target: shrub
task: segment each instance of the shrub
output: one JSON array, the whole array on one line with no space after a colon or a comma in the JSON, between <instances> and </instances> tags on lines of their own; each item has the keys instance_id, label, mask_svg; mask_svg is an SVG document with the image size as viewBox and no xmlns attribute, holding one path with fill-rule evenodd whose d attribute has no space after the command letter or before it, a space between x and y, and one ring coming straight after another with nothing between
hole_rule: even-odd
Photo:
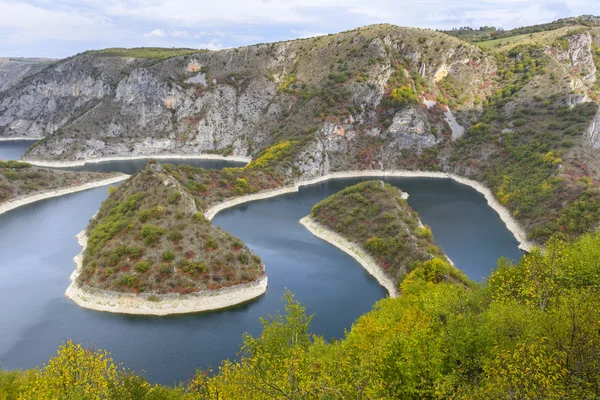
<instances>
[{"instance_id":1,"label":"shrub","mask_svg":"<svg viewBox=\"0 0 600 400\"><path fill-rule=\"evenodd\" d=\"M172 265L168 264L164 263L166 264L161 264L159 267L158 272L163 275L170 274L173 272L173 268Z\"/></svg>"},{"instance_id":2,"label":"shrub","mask_svg":"<svg viewBox=\"0 0 600 400\"><path fill-rule=\"evenodd\" d=\"M433 236L430 228L426 226L422 226L424 227L418 227L416 228L414 233L415 235L416 236L420 238L431 239Z\"/></svg>"},{"instance_id":3,"label":"shrub","mask_svg":"<svg viewBox=\"0 0 600 400\"><path fill-rule=\"evenodd\" d=\"M215 249L218 247L218 243L211 237L209 236L206 238L205 245L208 249Z\"/></svg>"},{"instance_id":4,"label":"shrub","mask_svg":"<svg viewBox=\"0 0 600 400\"><path fill-rule=\"evenodd\" d=\"M163 252L162 257L164 261L170 261L174 260L175 256L174 252L171 250L165 250L167 251Z\"/></svg>"},{"instance_id":5,"label":"shrub","mask_svg":"<svg viewBox=\"0 0 600 400\"><path fill-rule=\"evenodd\" d=\"M157 242L164 233L164 229L159 226L148 224L141 227L140 233L146 244L149 245Z\"/></svg>"},{"instance_id":6,"label":"shrub","mask_svg":"<svg viewBox=\"0 0 600 400\"><path fill-rule=\"evenodd\" d=\"M181 240L182 240L183 236L181 232L177 231L173 231L169 233L168 238L170 241L177 242Z\"/></svg>"},{"instance_id":7,"label":"shrub","mask_svg":"<svg viewBox=\"0 0 600 400\"><path fill-rule=\"evenodd\" d=\"M176 191L173 191L169 196L167 200L168 204L169 204L173 205L178 203L182 196L180 192Z\"/></svg>"},{"instance_id":8,"label":"shrub","mask_svg":"<svg viewBox=\"0 0 600 400\"><path fill-rule=\"evenodd\" d=\"M190 180L186 185L188 189L192 192L203 192L207 190L208 189L207 185L206 185L202 183Z\"/></svg>"},{"instance_id":9,"label":"shrub","mask_svg":"<svg viewBox=\"0 0 600 400\"><path fill-rule=\"evenodd\" d=\"M128 275L123 275L119 280L119 285L124 286L130 287L130 288L134 287L137 281L137 278L134 276L130 275L126 274Z\"/></svg>"},{"instance_id":10,"label":"shrub","mask_svg":"<svg viewBox=\"0 0 600 400\"><path fill-rule=\"evenodd\" d=\"M248 255L244 253L240 253L238 256L238 261L239 261L243 264L247 264L249 260L249 259Z\"/></svg>"},{"instance_id":11,"label":"shrub","mask_svg":"<svg viewBox=\"0 0 600 400\"><path fill-rule=\"evenodd\" d=\"M234 186L235 191L239 194L241 194L245 192L248 188L248 183L246 179L244 178L238 178L235 183Z\"/></svg>"},{"instance_id":12,"label":"shrub","mask_svg":"<svg viewBox=\"0 0 600 400\"><path fill-rule=\"evenodd\" d=\"M135 270L140 273L144 273L148 271L150 267L149 263L146 261L139 261L135 266Z\"/></svg>"},{"instance_id":13,"label":"shrub","mask_svg":"<svg viewBox=\"0 0 600 400\"><path fill-rule=\"evenodd\" d=\"M393 104L398 105L403 105L417 102L417 98L416 94L412 88L407 86L401 86L403 87L393 89L390 95L391 101L392 99Z\"/></svg>"}]
</instances>

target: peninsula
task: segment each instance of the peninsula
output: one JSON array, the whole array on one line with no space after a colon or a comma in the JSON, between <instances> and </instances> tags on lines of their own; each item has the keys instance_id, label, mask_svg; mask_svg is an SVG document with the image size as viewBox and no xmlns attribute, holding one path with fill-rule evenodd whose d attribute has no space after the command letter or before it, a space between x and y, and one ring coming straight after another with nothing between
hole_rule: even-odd
<instances>
[{"instance_id":1,"label":"peninsula","mask_svg":"<svg viewBox=\"0 0 600 400\"><path fill-rule=\"evenodd\" d=\"M0 161L0 214L21 206L45 199L92 188L116 183L126 179L127 175L119 173L105 173L81 171L68 171L38 167L25 162L15 161Z\"/></svg>"},{"instance_id":2,"label":"peninsula","mask_svg":"<svg viewBox=\"0 0 600 400\"><path fill-rule=\"evenodd\" d=\"M468 285L470 281L461 271L453 267L439 246L435 243L431 230L421 223L417 213L407 204L406 195L401 190L381 181L366 181L347 188L321 201L314 206L310 215L302 219L301 223L313 234L343 250L354 258L385 287L391 298L399 295L399 285L410 272L435 259L440 279Z\"/></svg>"},{"instance_id":3,"label":"peninsula","mask_svg":"<svg viewBox=\"0 0 600 400\"><path fill-rule=\"evenodd\" d=\"M77 266L66 294L79 305L91 309L120 313L158 315L189 313L221 308L247 301L264 293L268 287L262 260L253 253L237 238L211 225L197 209L196 202L189 190L178 182L166 167L151 163L119 187L110 189L110 194L86 230L79 235L79 242L85 248L75 259Z\"/></svg>"}]
</instances>

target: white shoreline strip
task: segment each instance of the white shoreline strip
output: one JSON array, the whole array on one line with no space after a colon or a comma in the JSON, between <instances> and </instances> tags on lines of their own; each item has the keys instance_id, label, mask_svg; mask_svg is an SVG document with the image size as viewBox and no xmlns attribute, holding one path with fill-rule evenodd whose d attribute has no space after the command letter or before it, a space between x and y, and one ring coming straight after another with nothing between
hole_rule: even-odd
<instances>
[{"instance_id":1,"label":"white shoreline strip","mask_svg":"<svg viewBox=\"0 0 600 400\"><path fill-rule=\"evenodd\" d=\"M300 223L315 236L331 244L349 255L353 258L386 289L390 297L398 297L399 291L393 281L386 275L384 271L375 259L366 252L361 246L349 241L340 235L314 220L309 215L300 220Z\"/></svg>"},{"instance_id":2,"label":"white shoreline strip","mask_svg":"<svg viewBox=\"0 0 600 400\"><path fill-rule=\"evenodd\" d=\"M0 137L0 142L17 141L38 141L44 138L21 137Z\"/></svg>"},{"instance_id":3,"label":"white shoreline strip","mask_svg":"<svg viewBox=\"0 0 600 400\"><path fill-rule=\"evenodd\" d=\"M0 214L4 213L24 205L51 198L73 193L99 187L108 185L122 181L130 177L126 174L121 174L115 177L102 180L89 182L81 185L46 191L37 194L24 197L0 204Z\"/></svg>"},{"instance_id":4,"label":"white shoreline strip","mask_svg":"<svg viewBox=\"0 0 600 400\"><path fill-rule=\"evenodd\" d=\"M293 185L287 186L277 189L264 191L244 196L237 197L229 199L208 208L204 214L207 219L212 220L217 213L225 209L244 203L276 196L288 193L297 192L301 186L306 186L315 184L334 179L361 177L385 178L386 177L420 177L450 179L470 187L483 194L488 204L498 215L508 229L519 243L519 248L525 251L530 251L536 245L528 240L526 232L514 218L508 209L499 203L489 188L479 182L452 174L441 172L394 170L362 170L360 171L352 171L336 172L304 181L300 181Z\"/></svg>"},{"instance_id":5,"label":"white shoreline strip","mask_svg":"<svg viewBox=\"0 0 600 400\"><path fill-rule=\"evenodd\" d=\"M216 290L206 290L195 293L182 295L178 294L154 295L160 301L152 301L148 299L153 294L143 294L123 293L104 290L83 286L76 285L76 280L81 271L84 251L87 245L87 236L85 230L77 234L78 242L82 247L82 251L73 259L78 268L70 275L71 283L64 294L81 307L99 311L127 314L160 316L178 314L194 313L225 308L249 301L265 293L268 286L268 279L265 275L253 282L223 288Z\"/></svg>"},{"instance_id":6,"label":"white shoreline strip","mask_svg":"<svg viewBox=\"0 0 600 400\"><path fill-rule=\"evenodd\" d=\"M107 157L74 161L52 161L38 160L22 159L21 161L27 162L33 165L44 167L67 167L82 166L86 164L91 164L114 161L121 161L147 159L153 159L157 160L162 159L180 159L199 160L203 159L210 160L216 160L235 161L248 163L251 161L251 157L237 156L225 156L214 154L182 155L172 154L161 154L159 155L144 155Z\"/></svg>"}]
</instances>

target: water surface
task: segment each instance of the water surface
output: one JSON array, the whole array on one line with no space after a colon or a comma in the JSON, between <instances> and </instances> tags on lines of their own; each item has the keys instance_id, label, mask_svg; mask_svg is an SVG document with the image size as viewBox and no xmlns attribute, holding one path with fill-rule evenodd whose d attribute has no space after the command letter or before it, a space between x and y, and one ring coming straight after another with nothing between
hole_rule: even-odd
<instances>
[{"instance_id":1,"label":"water surface","mask_svg":"<svg viewBox=\"0 0 600 400\"><path fill-rule=\"evenodd\" d=\"M265 262L270 283L267 293L256 300L224 311L172 317L139 317L98 312L80 308L63 295L75 266L72 259L80 250L75 235L84 228L107 195L107 188L103 187L39 202L0 215L0 280L0 366L10 369L34 367L54 354L61 341L69 339L109 350L115 359L138 371L144 370L151 381L166 383L189 378L197 368L216 367L222 359L235 357L243 332L259 335L261 328L259 319L282 308L281 298L286 288L292 290L310 313L316 313L311 330L328 338L342 336L356 318L368 311L377 300L385 296L385 290L350 257L336 248L310 234L298 221L307 214L316 202L362 179L342 179L302 188L299 192L245 204L223 211L214 218L214 223L245 241ZM484 197L469 187L444 179L420 178L392 178L387 180L410 193L409 202L420 214L423 221L431 226L436 240L459 268L475 279L487 276L500 256L520 257L516 241L492 209L487 207Z\"/></svg>"},{"instance_id":2,"label":"water surface","mask_svg":"<svg viewBox=\"0 0 600 400\"><path fill-rule=\"evenodd\" d=\"M17 140L13 141L0 141L0 160L16 160L20 159L22 155L26 152L26 150L36 142L36 140Z\"/></svg>"}]
</instances>

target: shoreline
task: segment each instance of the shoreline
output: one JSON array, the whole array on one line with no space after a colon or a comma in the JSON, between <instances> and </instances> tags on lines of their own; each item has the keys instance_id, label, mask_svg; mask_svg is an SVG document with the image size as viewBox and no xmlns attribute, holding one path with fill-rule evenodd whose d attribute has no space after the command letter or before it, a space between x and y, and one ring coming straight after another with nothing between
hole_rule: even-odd
<instances>
[{"instance_id":1,"label":"shoreline","mask_svg":"<svg viewBox=\"0 0 600 400\"><path fill-rule=\"evenodd\" d=\"M163 316L177 314L187 314L220 309L242 304L262 295L266 292L268 285L268 279L266 275L253 282L223 288L216 290L206 290L192 294L181 295L177 294L160 295L124 293L110 291L88 287L81 287L76 284L76 279L79 275L82 267L83 256L87 243L87 235L84 229L77 236L79 245L83 247L81 252L73 259L77 267L70 277L71 283L64 294L81 307L93 310L124 314ZM159 301L151 301L147 299L151 296L157 296Z\"/></svg>"},{"instance_id":2,"label":"shoreline","mask_svg":"<svg viewBox=\"0 0 600 400\"><path fill-rule=\"evenodd\" d=\"M104 157L91 159L72 161L51 161L39 160L21 159L20 161L26 162L41 167L52 167L56 168L82 166L86 164L96 164L104 162L117 161L140 160L146 159L151 160L169 159L212 160L235 161L248 163L251 161L251 157L237 156L225 156L214 154L182 155L175 154L171 155L159 154L161 155L146 155L124 156Z\"/></svg>"},{"instance_id":3,"label":"shoreline","mask_svg":"<svg viewBox=\"0 0 600 400\"><path fill-rule=\"evenodd\" d=\"M340 235L326 227L316 221L309 215L301 219L299 223L305 227L310 233L336 247L353 258L372 276L376 279L381 286L385 288L390 298L398 297L399 291L390 278L385 273L381 267L373 257L368 254L361 246L349 241Z\"/></svg>"},{"instance_id":4,"label":"shoreline","mask_svg":"<svg viewBox=\"0 0 600 400\"><path fill-rule=\"evenodd\" d=\"M300 187L312 185L324 182L333 179L353 178L360 177L368 178L403 177L421 177L445 179L451 179L457 182L468 186L472 188L483 195L487 202L488 206L492 208L498 215L506 227L512 234L519 244L519 248L528 252L532 250L536 245L527 239L527 234L518 222L514 218L508 209L499 203L489 188L477 181L459 176L454 174L442 172L422 171L396 170L361 170L357 171L334 172L326 175L305 180L297 181L296 183L276 189L272 189L243 196L231 198L211 206L203 213L208 220L212 220L222 210L241 204L249 202L277 196L284 194L298 192Z\"/></svg>"},{"instance_id":5,"label":"shoreline","mask_svg":"<svg viewBox=\"0 0 600 400\"><path fill-rule=\"evenodd\" d=\"M37 141L44 139L42 138L21 137L1 137L0 140L0 142L20 141Z\"/></svg>"},{"instance_id":6,"label":"shoreline","mask_svg":"<svg viewBox=\"0 0 600 400\"><path fill-rule=\"evenodd\" d=\"M123 181L129 178L129 175L125 174L121 174L116 177L90 182L80 185L58 189L50 190L12 200L8 202L0 204L0 215L4 213L12 210L21 206L47 199L86 190L104 186Z\"/></svg>"}]
</instances>

